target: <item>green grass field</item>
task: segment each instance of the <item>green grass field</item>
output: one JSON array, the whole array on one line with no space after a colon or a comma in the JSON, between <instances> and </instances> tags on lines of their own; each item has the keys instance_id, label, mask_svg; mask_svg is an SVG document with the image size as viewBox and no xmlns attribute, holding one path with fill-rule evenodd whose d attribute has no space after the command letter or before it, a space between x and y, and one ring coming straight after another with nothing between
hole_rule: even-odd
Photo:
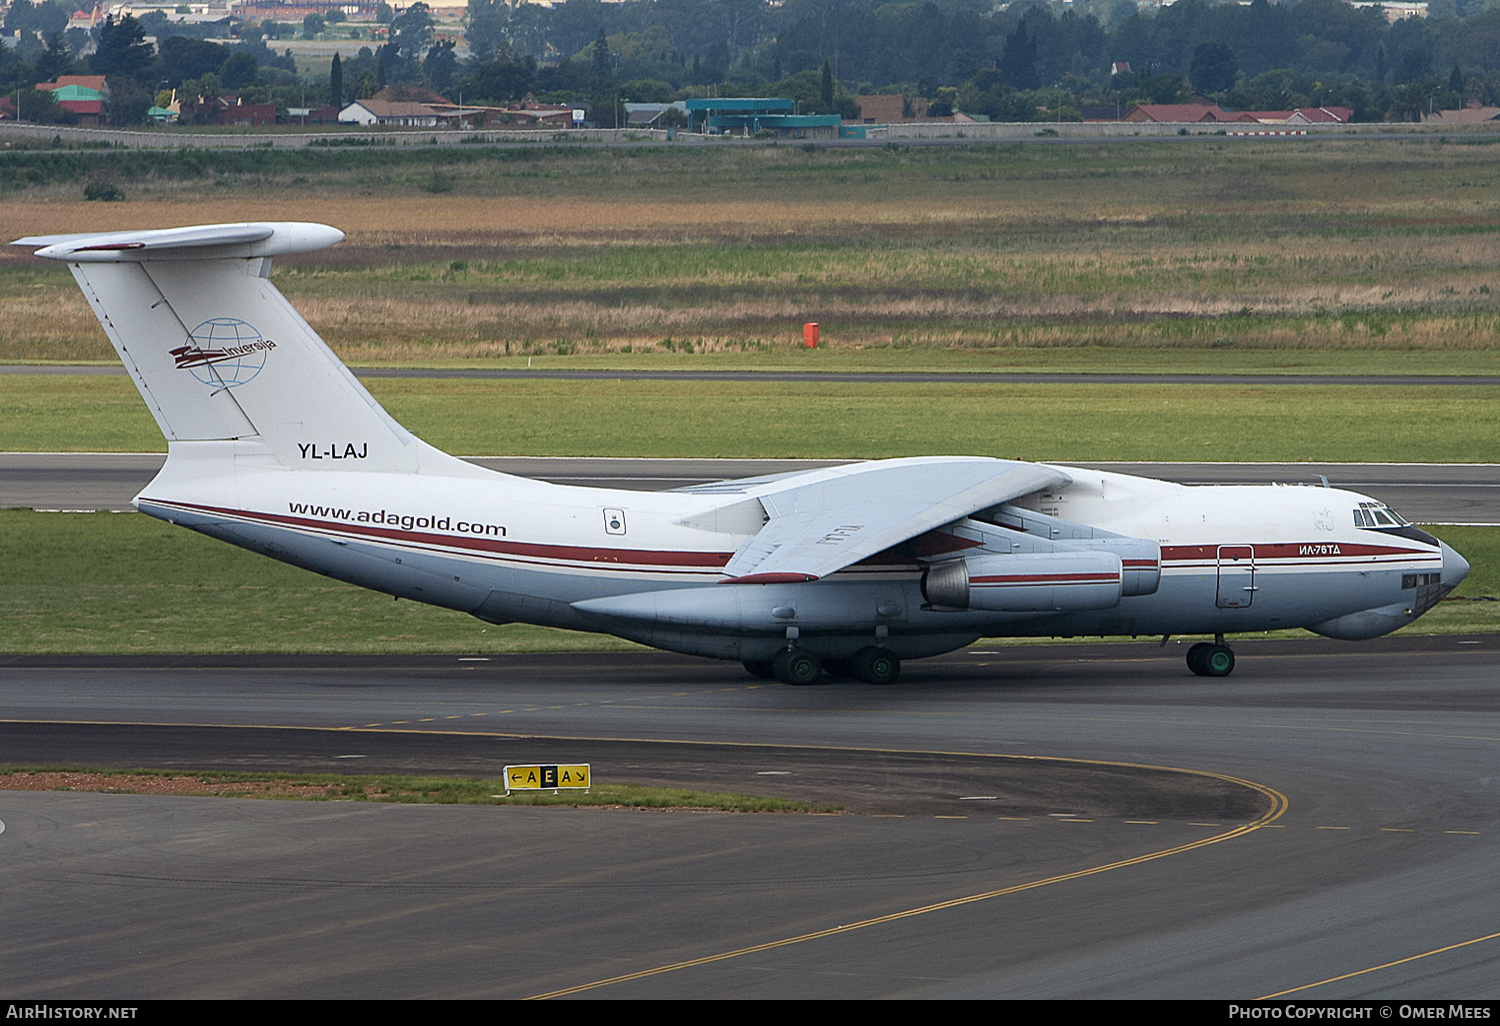
<instances>
[{"instance_id":1,"label":"green grass field","mask_svg":"<svg viewBox=\"0 0 1500 1026\"><path fill-rule=\"evenodd\" d=\"M891 384L626 381L371 379L369 389L395 417L429 443L465 455L872 458L930 454L969 454L1040 460L1352 461L1485 462L1500 451L1500 391L1489 387ZM130 381L124 377L0 375L0 451L164 451L165 443Z\"/></svg>"}]
</instances>

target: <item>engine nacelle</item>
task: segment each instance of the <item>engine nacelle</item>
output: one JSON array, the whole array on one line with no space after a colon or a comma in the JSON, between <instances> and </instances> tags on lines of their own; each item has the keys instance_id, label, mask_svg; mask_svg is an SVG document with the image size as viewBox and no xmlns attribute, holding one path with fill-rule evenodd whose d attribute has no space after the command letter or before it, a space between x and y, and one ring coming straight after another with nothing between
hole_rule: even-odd
<instances>
[{"instance_id":1,"label":"engine nacelle","mask_svg":"<svg viewBox=\"0 0 1500 1026\"><path fill-rule=\"evenodd\" d=\"M954 610L984 610L1002 612L1067 612L1112 608L1120 603L1123 574L1121 557L1111 552L1060 551L1051 553L988 555L953 560L931 565L922 581L923 595L933 607Z\"/></svg>"},{"instance_id":2,"label":"engine nacelle","mask_svg":"<svg viewBox=\"0 0 1500 1026\"><path fill-rule=\"evenodd\" d=\"M1121 537L1108 538L1069 543L1097 551L1113 553L1121 559L1123 568L1122 596L1152 595L1158 590L1160 579L1160 548L1158 543L1144 539Z\"/></svg>"}]
</instances>

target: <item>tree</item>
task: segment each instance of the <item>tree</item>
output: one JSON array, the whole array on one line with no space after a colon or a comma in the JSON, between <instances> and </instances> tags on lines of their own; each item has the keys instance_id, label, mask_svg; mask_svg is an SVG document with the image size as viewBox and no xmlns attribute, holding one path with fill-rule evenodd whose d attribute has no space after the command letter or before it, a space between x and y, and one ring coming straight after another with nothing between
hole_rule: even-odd
<instances>
[{"instance_id":1,"label":"tree","mask_svg":"<svg viewBox=\"0 0 1500 1026\"><path fill-rule=\"evenodd\" d=\"M109 93L108 118L110 124L117 127L127 127L141 124L146 121L154 95L133 78L115 77L106 79Z\"/></svg>"},{"instance_id":2,"label":"tree","mask_svg":"<svg viewBox=\"0 0 1500 1026\"><path fill-rule=\"evenodd\" d=\"M66 28L73 9L62 0L40 0L34 5L25 0L16 0L10 6L2 23L6 33L19 33L26 38L38 32L43 38L62 33Z\"/></svg>"},{"instance_id":3,"label":"tree","mask_svg":"<svg viewBox=\"0 0 1500 1026\"><path fill-rule=\"evenodd\" d=\"M420 1L409 6L402 14L391 21L388 42L380 51L386 81L393 85L406 85L418 82L422 76L420 61L432 43L433 23L428 5Z\"/></svg>"},{"instance_id":4,"label":"tree","mask_svg":"<svg viewBox=\"0 0 1500 1026\"><path fill-rule=\"evenodd\" d=\"M60 34L53 34L46 39L44 51L36 64L36 77L38 81L48 82L53 81L59 76L73 73L75 62L72 52Z\"/></svg>"},{"instance_id":5,"label":"tree","mask_svg":"<svg viewBox=\"0 0 1500 1026\"><path fill-rule=\"evenodd\" d=\"M303 38L312 39L325 30L326 26L325 19L316 13L311 13L305 16L303 24Z\"/></svg>"},{"instance_id":6,"label":"tree","mask_svg":"<svg viewBox=\"0 0 1500 1026\"><path fill-rule=\"evenodd\" d=\"M96 50L91 60L93 72L107 76L136 79L150 74L154 60L154 48L144 40L145 34L139 22L132 15L125 15L118 22L110 15L101 29Z\"/></svg>"},{"instance_id":7,"label":"tree","mask_svg":"<svg viewBox=\"0 0 1500 1026\"><path fill-rule=\"evenodd\" d=\"M213 120L216 104L222 93L222 84L217 74L209 72L196 79L185 80L178 91L180 102L191 104L203 104L202 108L194 113L192 120L196 123L208 123Z\"/></svg>"},{"instance_id":8,"label":"tree","mask_svg":"<svg viewBox=\"0 0 1500 1026\"><path fill-rule=\"evenodd\" d=\"M1031 37L1023 20L1007 39L999 63L999 68L1004 74L1006 83L1013 88L1023 90L1036 88L1038 84L1036 65L1037 59L1037 45Z\"/></svg>"},{"instance_id":9,"label":"tree","mask_svg":"<svg viewBox=\"0 0 1500 1026\"><path fill-rule=\"evenodd\" d=\"M1215 40L1199 44L1194 50L1189 67L1189 77L1194 89L1201 94L1223 93L1233 88L1239 69L1235 53L1229 45L1221 41Z\"/></svg>"},{"instance_id":10,"label":"tree","mask_svg":"<svg viewBox=\"0 0 1500 1026\"><path fill-rule=\"evenodd\" d=\"M248 52L238 51L231 54L217 71L224 88L238 91L256 83L259 66L254 56Z\"/></svg>"},{"instance_id":11,"label":"tree","mask_svg":"<svg viewBox=\"0 0 1500 1026\"><path fill-rule=\"evenodd\" d=\"M79 120L78 115L57 103L50 90L38 90L23 88L10 94L16 104L19 119L36 124L65 125L76 125Z\"/></svg>"},{"instance_id":12,"label":"tree","mask_svg":"<svg viewBox=\"0 0 1500 1026\"><path fill-rule=\"evenodd\" d=\"M595 124L601 127L619 127L619 89L605 32L600 27L590 58L590 103Z\"/></svg>"},{"instance_id":13,"label":"tree","mask_svg":"<svg viewBox=\"0 0 1500 1026\"><path fill-rule=\"evenodd\" d=\"M831 60L825 59L821 70L820 99L825 107L831 108L833 101L834 89Z\"/></svg>"},{"instance_id":14,"label":"tree","mask_svg":"<svg viewBox=\"0 0 1500 1026\"><path fill-rule=\"evenodd\" d=\"M507 40L506 30L511 10L505 0L470 0L468 7L468 22L466 33L472 54L481 64L490 62L504 47Z\"/></svg>"},{"instance_id":15,"label":"tree","mask_svg":"<svg viewBox=\"0 0 1500 1026\"><path fill-rule=\"evenodd\" d=\"M199 77L208 72L217 72L230 57L230 50L223 45L206 40L191 39L181 36L172 36L162 40L159 50L160 77L166 81L169 87L176 88L185 80Z\"/></svg>"},{"instance_id":16,"label":"tree","mask_svg":"<svg viewBox=\"0 0 1500 1026\"><path fill-rule=\"evenodd\" d=\"M430 46L434 28L429 6L419 0L406 9L400 16L393 19L390 24L390 41L403 59L414 60Z\"/></svg>"},{"instance_id":17,"label":"tree","mask_svg":"<svg viewBox=\"0 0 1500 1026\"><path fill-rule=\"evenodd\" d=\"M340 56L335 52L330 69L330 102L333 106L341 108L344 103L343 71Z\"/></svg>"},{"instance_id":18,"label":"tree","mask_svg":"<svg viewBox=\"0 0 1500 1026\"><path fill-rule=\"evenodd\" d=\"M429 50L423 63L423 72L432 88L440 93L446 94L451 88L457 77L458 63L454 52L455 42L450 40L434 44Z\"/></svg>"},{"instance_id":19,"label":"tree","mask_svg":"<svg viewBox=\"0 0 1500 1026\"><path fill-rule=\"evenodd\" d=\"M528 56L520 61L498 60L481 65L466 82L465 89L471 101L501 104L517 100L534 91L537 85L535 58Z\"/></svg>"}]
</instances>

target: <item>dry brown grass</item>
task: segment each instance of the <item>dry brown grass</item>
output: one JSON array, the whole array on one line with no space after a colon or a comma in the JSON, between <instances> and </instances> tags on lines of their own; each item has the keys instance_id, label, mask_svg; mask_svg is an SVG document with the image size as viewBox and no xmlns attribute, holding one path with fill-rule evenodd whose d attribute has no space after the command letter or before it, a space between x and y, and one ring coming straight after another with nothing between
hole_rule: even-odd
<instances>
[{"instance_id":1,"label":"dry brown grass","mask_svg":"<svg viewBox=\"0 0 1500 1026\"><path fill-rule=\"evenodd\" d=\"M188 775L140 774L88 770L58 771L39 770L0 773L0 790L33 791L64 791L203 796L315 798L332 797L343 789L337 784L309 784L280 779L273 780L218 782L203 777Z\"/></svg>"},{"instance_id":2,"label":"dry brown grass","mask_svg":"<svg viewBox=\"0 0 1500 1026\"><path fill-rule=\"evenodd\" d=\"M724 233L794 231L801 233L819 225L897 225L932 222L964 222L1007 214L1018 221L1031 213L1021 203L997 201L934 207L918 198L896 200L873 209L866 201L827 202L790 199L685 205L675 202L519 198L409 197L405 198L342 196L335 199L289 196L271 203L264 197L187 196L176 199L149 199L116 204L63 201L40 203L7 203L3 229L12 236L69 232L107 231L255 220L297 220L336 223L356 246L407 246L462 249L520 235L540 246L559 241L605 243L633 230L716 236Z\"/></svg>"},{"instance_id":3,"label":"dry brown grass","mask_svg":"<svg viewBox=\"0 0 1500 1026\"><path fill-rule=\"evenodd\" d=\"M699 350L795 346L802 321L819 320L829 346L1058 347L1062 346L1301 348L1492 349L1500 342L1500 290L1490 285L1500 252L1500 209L1490 195L1500 178L1485 148L1358 144L1324 152L1313 146L1079 147L1064 156L1018 148L952 157L914 156L916 170L878 166L880 155L810 155L785 149L716 156L697 170L684 156L567 164L530 161L534 182L475 165L455 167L456 192L433 196L394 172L373 184L335 178L299 190L261 181L238 195L191 183L144 185L130 203L98 204L59 198L62 188L7 199L3 227L14 235L262 219L327 221L349 233L343 246L279 264L277 283L335 348L354 361L459 359L531 352L598 352L688 340ZM111 354L80 295L59 275L28 271L41 280L0 288L0 359L109 359ZM25 269L29 257L0 253L0 269ZM526 195L486 194L504 188L534 190Z\"/></svg>"}]
</instances>

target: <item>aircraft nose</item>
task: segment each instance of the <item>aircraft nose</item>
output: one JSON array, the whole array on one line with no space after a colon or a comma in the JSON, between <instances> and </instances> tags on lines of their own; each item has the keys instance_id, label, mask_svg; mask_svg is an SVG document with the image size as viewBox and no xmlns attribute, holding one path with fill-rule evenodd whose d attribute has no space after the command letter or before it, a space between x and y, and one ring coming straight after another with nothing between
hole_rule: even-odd
<instances>
[{"instance_id":1,"label":"aircraft nose","mask_svg":"<svg viewBox=\"0 0 1500 1026\"><path fill-rule=\"evenodd\" d=\"M1464 580L1470 570L1470 564L1466 559L1447 544L1440 542L1441 552L1443 559L1442 582L1446 586L1455 587Z\"/></svg>"}]
</instances>

